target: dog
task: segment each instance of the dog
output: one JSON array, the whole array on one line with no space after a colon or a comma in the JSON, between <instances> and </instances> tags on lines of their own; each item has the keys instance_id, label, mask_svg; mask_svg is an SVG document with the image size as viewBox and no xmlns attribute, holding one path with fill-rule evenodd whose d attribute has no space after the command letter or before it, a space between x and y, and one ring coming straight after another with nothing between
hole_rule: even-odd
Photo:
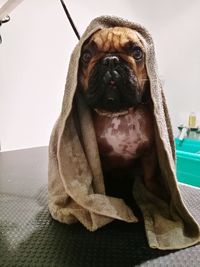
<instances>
[{"instance_id":1,"label":"dog","mask_svg":"<svg viewBox=\"0 0 200 267\"><path fill-rule=\"evenodd\" d=\"M152 103L150 93L150 87L145 62L145 48L136 30L124 27L114 27L99 30L92 35L84 44L81 52L78 77L79 85L83 94L87 104L91 110L101 163L104 176L104 181L107 195L123 198L129 203L132 193L131 191L134 180L130 178L139 173L143 180L146 187L155 194L157 190L156 180L155 182L157 161L155 149Z\"/></svg>"}]
</instances>

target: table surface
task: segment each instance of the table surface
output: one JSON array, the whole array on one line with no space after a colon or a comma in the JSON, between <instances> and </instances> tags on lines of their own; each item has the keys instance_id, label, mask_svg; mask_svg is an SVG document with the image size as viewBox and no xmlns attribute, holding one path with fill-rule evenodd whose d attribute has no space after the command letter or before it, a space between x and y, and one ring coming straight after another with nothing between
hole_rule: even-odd
<instances>
[{"instance_id":1,"label":"table surface","mask_svg":"<svg viewBox=\"0 0 200 267\"><path fill-rule=\"evenodd\" d=\"M0 266L41 266L92 267L113 267L154 266L200 266L200 245L177 251L163 251L149 248L145 235L143 222L140 222L135 224L116 221L92 233L88 231L79 223L72 225L62 224L52 219L49 213L47 203L47 184L48 150L47 146L36 148L0 153ZM180 185L180 189L185 203L191 212L200 224L200 190L186 185Z\"/></svg>"}]
</instances>

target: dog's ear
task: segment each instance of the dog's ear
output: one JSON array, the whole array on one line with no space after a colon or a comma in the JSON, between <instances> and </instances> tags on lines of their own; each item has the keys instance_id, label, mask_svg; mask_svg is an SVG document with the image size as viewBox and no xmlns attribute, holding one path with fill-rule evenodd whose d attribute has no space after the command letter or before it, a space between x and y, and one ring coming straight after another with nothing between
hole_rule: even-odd
<instances>
[{"instance_id":1,"label":"dog's ear","mask_svg":"<svg viewBox=\"0 0 200 267\"><path fill-rule=\"evenodd\" d=\"M82 46L81 51L81 55L86 48L87 50L88 45L90 48L90 49L95 48L97 48L97 44L96 43L92 38L93 35L91 36L87 39L85 41Z\"/></svg>"},{"instance_id":2,"label":"dog's ear","mask_svg":"<svg viewBox=\"0 0 200 267\"><path fill-rule=\"evenodd\" d=\"M91 39L91 37L87 38L84 42L82 46L81 51L82 52L86 46L87 46Z\"/></svg>"},{"instance_id":3,"label":"dog's ear","mask_svg":"<svg viewBox=\"0 0 200 267\"><path fill-rule=\"evenodd\" d=\"M142 97L142 101L143 103L147 103L152 101L151 97L150 88L150 82L148 78L145 82L143 89L143 93L144 92Z\"/></svg>"}]
</instances>

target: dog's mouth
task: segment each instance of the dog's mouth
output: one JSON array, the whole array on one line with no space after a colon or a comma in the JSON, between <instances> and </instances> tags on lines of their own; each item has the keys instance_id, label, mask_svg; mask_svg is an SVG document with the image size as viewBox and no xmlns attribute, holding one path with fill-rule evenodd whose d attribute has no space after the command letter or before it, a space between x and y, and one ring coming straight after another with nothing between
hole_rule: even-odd
<instances>
[{"instance_id":1,"label":"dog's mouth","mask_svg":"<svg viewBox=\"0 0 200 267\"><path fill-rule=\"evenodd\" d=\"M137 105L141 102L142 96L142 91L139 87L138 83L137 78L128 62L117 56L111 55L112 56L107 56L102 59L98 61L91 72L88 84L88 88L86 94L86 99L89 106L94 109L98 109L108 111L117 112L121 110L124 110Z\"/></svg>"}]
</instances>

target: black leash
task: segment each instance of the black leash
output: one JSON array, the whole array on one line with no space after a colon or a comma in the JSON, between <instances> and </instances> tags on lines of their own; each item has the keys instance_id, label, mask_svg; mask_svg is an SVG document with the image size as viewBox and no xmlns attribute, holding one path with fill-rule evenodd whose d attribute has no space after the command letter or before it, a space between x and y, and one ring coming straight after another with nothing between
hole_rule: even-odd
<instances>
[{"instance_id":1,"label":"black leash","mask_svg":"<svg viewBox=\"0 0 200 267\"><path fill-rule=\"evenodd\" d=\"M67 17L72 27L74 32L76 35L78 39L79 40L80 40L80 36L78 31L73 21L67 8L63 0L60 0L61 3Z\"/></svg>"},{"instance_id":2,"label":"black leash","mask_svg":"<svg viewBox=\"0 0 200 267\"><path fill-rule=\"evenodd\" d=\"M79 41L80 39L80 35L74 23L68 10L63 0L60 0L61 3L67 17L70 23L72 28L78 39ZM0 20L0 26L5 23L6 23L11 19L9 18L11 17L7 16L4 18L6 19ZM2 39L0 34L0 43L2 43Z\"/></svg>"}]
</instances>

